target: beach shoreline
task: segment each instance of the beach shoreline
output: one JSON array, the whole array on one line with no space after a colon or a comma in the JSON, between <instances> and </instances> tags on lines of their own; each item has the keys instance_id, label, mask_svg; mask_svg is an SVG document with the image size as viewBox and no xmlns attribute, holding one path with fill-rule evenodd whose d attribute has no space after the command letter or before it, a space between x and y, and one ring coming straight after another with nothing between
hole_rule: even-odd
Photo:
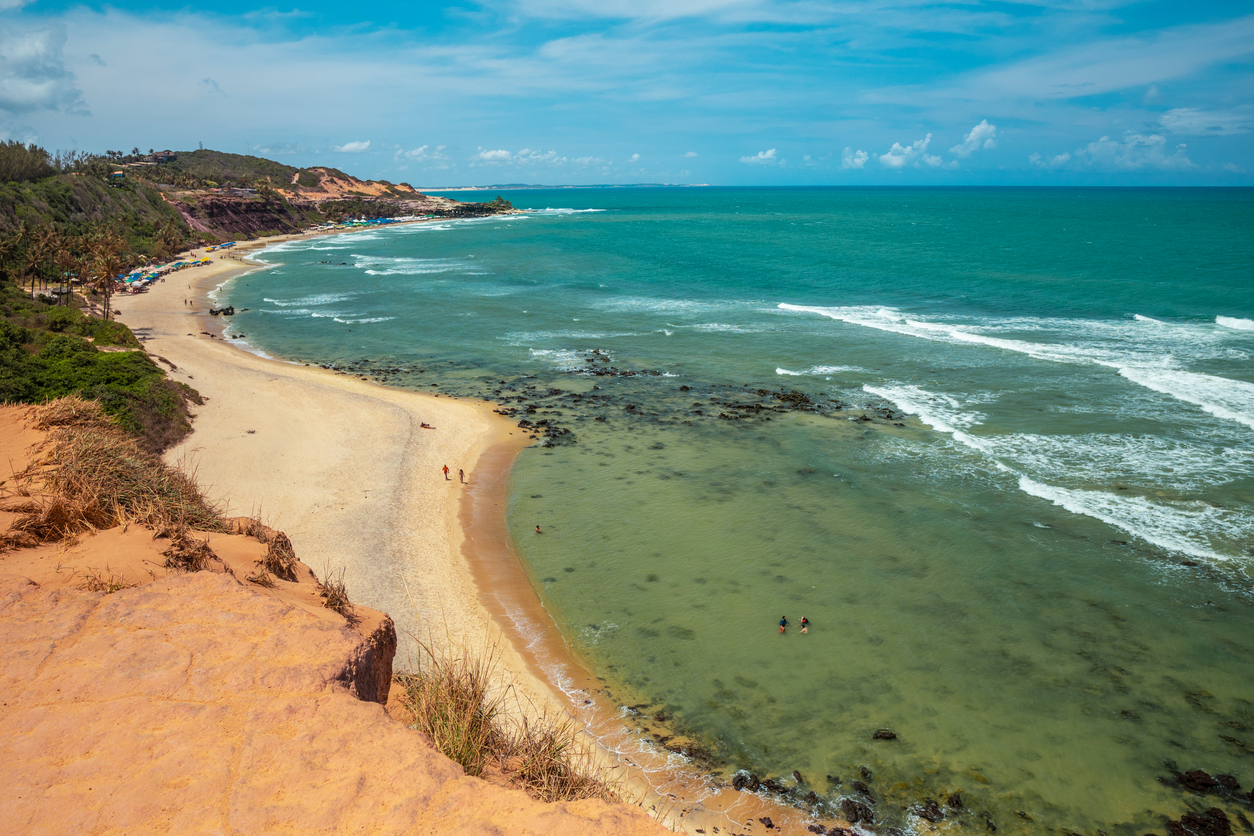
<instances>
[{"instance_id":1,"label":"beach shoreline","mask_svg":"<svg viewBox=\"0 0 1254 836\"><path fill-rule=\"evenodd\" d=\"M520 714L574 717L596 766L623 781L627 795L671 827L688 832L731 827L769 813L786 833L806 831L802 812L720 786L649 744L624 720L620 706L601 692L605 683L586 670L566 645L512 547L506 527L509 471L518 455L532 443L511 421L492 413L493 404L390 387L339 372L265 356L225 338L226 320L208 314L211 296L229 282L272 265L246 259L248 253L290 240L353 232L345 230L269 238L241 245L224 258L187 273L187 297L181 305L174 287L183 277L174 273L147 293L118 299L120 313L151 354L165 360L171 377L198 389L208 402L198 410L193 433L166 457L194 474L212 496L230 504L230 513L253 514L288 534L302 559L320 574L341 573L353 600L393 615L398 635L397 669L414 669L427 646L493 653ZM250 470L240 444L282 459L282 467ZM458 486L457 470L469 474L465 489L429 503L429 491ZM301 446L319 450L316 459L302 461ZM346 443L354 452L334 458L332 451ZM451 469L448 486L441 475L443 463Z\"/></svg>"}]
</instances>

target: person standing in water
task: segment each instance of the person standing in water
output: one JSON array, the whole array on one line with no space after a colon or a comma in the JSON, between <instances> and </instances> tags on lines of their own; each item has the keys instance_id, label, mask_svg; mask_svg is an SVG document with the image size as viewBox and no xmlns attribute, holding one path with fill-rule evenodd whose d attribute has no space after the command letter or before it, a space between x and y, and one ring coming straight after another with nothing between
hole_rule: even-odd
<instances>
[{"instance_id":1,"label":"person standing in water","mask_svg":"<svg viewBox=\"0 0 1254 836\"><path fill-rule=\"evenodd\" d=\"M801 634L808 634L808 628L809 622L808 618L803 616L801 620Z\"/></svg>"},{"instance_id":2,"label":"person standing in water","mask_svg":"<svg viewBox=\"0 0 1254 836\"><path fill-rule=\"evenodd\" d=\"M779 622L779 633L784 634L789 623L787 620L786 616L782 616Z\"/></svg>"}]
</instances>

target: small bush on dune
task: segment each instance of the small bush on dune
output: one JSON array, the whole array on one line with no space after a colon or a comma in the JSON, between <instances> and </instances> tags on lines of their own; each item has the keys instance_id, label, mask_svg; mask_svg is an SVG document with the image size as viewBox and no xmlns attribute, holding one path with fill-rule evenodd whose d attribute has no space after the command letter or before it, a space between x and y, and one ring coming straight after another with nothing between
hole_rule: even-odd
<instances>
[{"instance_id":1,"label":"small bush on dune","mask_svg":"<svg viewBox=\"0 0 1254 836\"><path fill-rule=\"evenodd\" d=\"M397 678L404 690L403 702L413 717L413 727L426 734L440 752L461 765L469 775L480 776L491 759L505 749L506 743L498 727L501 704L500 695L493 695L490 686L494 666L491 659L458 657L440 658L425 648L428 660L417 674L402 674Z\"/></svg>"},{"instance_id":2,"label":"small bush on dune","mask_svg":"<svg viewBox=\"0 0 1254 836\"><path fill-rule=\"evenodd\" d=\"M507 690L493 687L496 676L495 652L442 655L421 644L426 660L416 673L398 674L394 679L402 690L401 702L412 719L411 726L427 735L440 752L463 766L468 775L481 776L490 763L498 766L511 782L539 800L548 802L594 798L617 802L622 799L612 783L594 766L589 755L580 745L576 725L569 720L514 718L504 709Z\"/></svg>"}]
</instances>

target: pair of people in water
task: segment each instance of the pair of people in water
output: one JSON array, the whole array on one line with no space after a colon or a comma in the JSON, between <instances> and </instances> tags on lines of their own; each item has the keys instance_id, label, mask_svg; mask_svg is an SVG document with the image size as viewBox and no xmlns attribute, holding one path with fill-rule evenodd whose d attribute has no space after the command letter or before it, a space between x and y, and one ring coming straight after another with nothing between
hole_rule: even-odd
<instances>
[{"instance_id":1,"label":"pair of people in water","mask_svg":"<svg viewBox=\"0 0 1254 836\"><path fill-rule=\"evenodd\" d=\"M786 632L786 629L789 624L786 616L782 616L779 623L779 632L782 634ZM803 616L800 623L801 625L801 634L808 634L809 619Z\"/></svg>"}]
</instances>

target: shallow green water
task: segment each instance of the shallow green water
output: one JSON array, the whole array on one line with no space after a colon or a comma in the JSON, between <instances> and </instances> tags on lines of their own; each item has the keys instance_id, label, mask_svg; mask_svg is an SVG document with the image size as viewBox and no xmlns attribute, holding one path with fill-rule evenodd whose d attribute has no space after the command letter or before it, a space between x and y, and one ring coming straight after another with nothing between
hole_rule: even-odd
<instances>
[{"instance_id":1,"label":"shallow green water","mask_svg":"<svg viewBox=\"0 0 1254 836\"><path fill-rule=\"evenodd\" d=\"M1254 782L1254 623L1248 567L1254 545L1254 244L1254 200L1247 191L935 190L576 191L506 194L518 205L608 209L382 231L281 248L266 257L283 265L227 289L233 305L251 308L233 324L256 349L303 361L401 368L392 383L506 399L572 431L576 444L526 450L514 471L509 523L529 572L568 640L624 702L657 705L734 769L778 777L799 770L812 788L838 801L862 766L874 773L877 824L910 825L913 804L962 790L969 827L1038 830L1141 834L1190 809L1220 804L1235 818L1241 804L1192 797L1157 782L1165 759ZM737 411L729 403L783 405L768 392L797 389L815 399L816 411ZM575 371L611 366L669 376L593 377ZM795 625L782 637L774 627L782 613ZM890 743L870 737L883 727L899 735ZM803 614L814 623L808 636L795 629Z\"/></svg>"}]
</instances>

